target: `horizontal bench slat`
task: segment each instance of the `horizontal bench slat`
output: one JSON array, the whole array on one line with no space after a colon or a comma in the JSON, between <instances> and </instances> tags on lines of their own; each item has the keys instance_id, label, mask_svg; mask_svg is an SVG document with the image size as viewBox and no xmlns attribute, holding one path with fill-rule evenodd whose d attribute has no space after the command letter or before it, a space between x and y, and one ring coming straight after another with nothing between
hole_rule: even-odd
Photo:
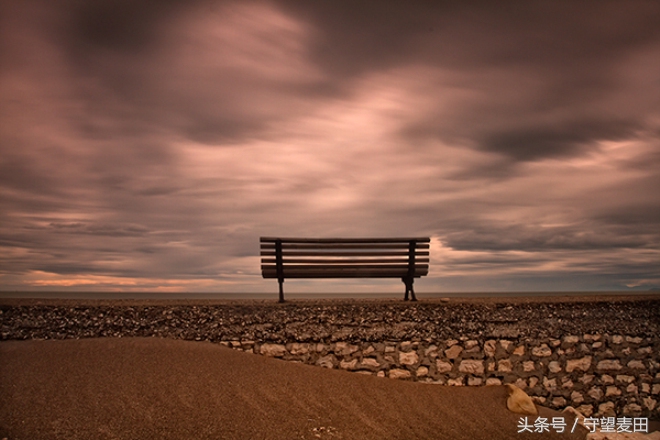
<instances>
[{"instance_id":1,"label":"horizontal bench slat","mask_svg":"<svg viewBox=\"0 0 660 440\"><path fill-rule=\"evenodd\" d=\"M408 260L403 258L395 259L379 259L373 258L351 259L342 258L340 259L330 259L308 258L291 258L283 257L283 264L299 263L314 264L362 264L367 263L390 264L408 264ZM261 264L276 264L276 258L261 258ZM415 263L429 263L429 258L416 258Z\"/></svg>"},{"instance_id":2,"label":"horizontal bench slat","mask_svg":"<svg viewBox=\"0 0 660 440\"><path fill-rule=\"evenodd\" d=\"M358 270L363 269L372 269L395 270L401 269L405 270L409 269L407 264L350 264L326 266L326 267L316 265L294 264L283 265L284 273L288 270L325 270L341 272L343 270L354 269ZM276 265L272 264L262 264L262 270L276 270ZM428 264L415 264L415 270L428 270Z\"/></svg>"},{"instance_id":3,"label":"horizontal bench slat","mask_svg":"<svg viewBox=\"0 0 660 440\"><path fill-rule=\"evenodd\" d=\"M362 269L358 270L354 269L349 270L347 269L340 272L332 271L324 271L320 270L316 271L298 270L296 271L284 269L284 278L343 278L347 277L356 278L401 278L407 276L407 270L401 270L397 271L387 270L387 271L375 269ZM277 273L274 271L265 271L262 278L277 278ZM417 271L412 275L417 278L427 275L428 271Z\"/></svg>"},{"instance_id":4,"label":"horizontal bench slat","mask_svg":"<svg viewBox=\"0 0 660 440\"><path fill-rule=\"evenodd\" d=\"M321 251L291 252L287 252L283 251L282 254L283 258L290 257L315 257L319 256L321 257L326 256L349 257L377 257L400 256L408 256L410 252L404 251L390 251L392 252L379 251L367 252L369 251L355 252L337 252ZM262 251L260 256L275 256L277 252L273 251ZM428 256L430 252L426 251L417 251L414 256Z\"/></svg>"},{"instance_id":5,"label":"horizontal bench slat","mask_svg":"<svg viewBox=\"0 0 660 440\"><path fill-rule=\"evenodd\" d=\"M290 244L282 243L282 249L286 250L296 249L301 250L326 249L392 249L390 250L399 249L409 249L409 243L400 243L384 244L380 243L370 244L351 244L347 243L331 244L324 243L316 244ZM275 243L261 243L261 250L268 250L275 249ZM429 244L425 244L416 244L415 249L429 249Z\"/></svg>"},{"instance_id":6,"label":"horizontal bench slat","mask_svg":"<svg viewBox=\"0 0 660 440\"><path fill-rule=\"evenodd\" d=\"M261 237L260 240L262 243L267 242L271 242L273 243L279 240L283 243L342 243L346 244L353 243L397 243L408 242L413 240L417 242L426 243L430 242L429 237L415 237L393 238L312 238L270 237Z\"/></svg>"}]
</instances>

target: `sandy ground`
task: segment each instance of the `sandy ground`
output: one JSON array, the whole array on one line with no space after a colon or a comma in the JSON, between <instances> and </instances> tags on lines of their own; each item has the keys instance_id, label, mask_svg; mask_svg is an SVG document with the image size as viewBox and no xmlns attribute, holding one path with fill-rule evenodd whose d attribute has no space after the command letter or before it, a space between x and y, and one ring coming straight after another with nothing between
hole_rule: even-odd
<instances>
[{"instance_id":1,"label":"sandy ground","mask_svg":"<svg viewBox=\"0 0 660 440\"><path fill-rule=\"evenodd\" d=\"M0 438L17 439L320 439L517 439L583 439L586 433L517 433L520 416L506 410L506 392L504 387L448 387L381 378L287 362L236 351L211 343L149 338L100 338L96 339L52 341L11 341L0 344ZM557 417L559 413L542 408L541 417Z\"/></svg>"}]
</instances>

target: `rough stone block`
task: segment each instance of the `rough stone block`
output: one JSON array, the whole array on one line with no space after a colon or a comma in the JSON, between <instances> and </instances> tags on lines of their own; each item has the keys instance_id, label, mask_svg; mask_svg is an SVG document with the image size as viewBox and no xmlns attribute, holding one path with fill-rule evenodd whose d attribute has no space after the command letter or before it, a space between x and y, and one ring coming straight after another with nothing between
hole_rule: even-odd
<instances>
[{"instance_id":1,"label":"rough stone block","mask_svg":"<svg viewBox=\"0 0 660 440\"><path fill-rule=\"evenodd\" d=\"M479 377L468 377L467 380L467 385L470 386L481 386L483 382L483 379Z\"/></svg>"},{"instance_id":2,"label":"rough stone block","mask_svg":"<svg viewBox=\"0 0 660 440\"><path fill-rule=\"evenodd\" d=\"M639 360L630 360L632 361L628 362L627 366L632 369L646 369L646 368L643 362Z\"/></svg>"},{"instance_id":3,"label":"rough stone block","mask_svg":"<svg viewBox=\"0 0 660 440\"><path fill-rule=\"evenodd\" d=\"M483 361L473 360L462 360L459 366L459 371L463 373L472 374L484 374L484 366Z\"/></svg>"},{"instance_id":4,"label":"rough stone block","mask_svg":"<svg viewBox=\"0 0 660 440\"><path fill-rule=\"evenodd\" d=\"M600 379L601 383L607 385L615 384L614 383L614 378L611 376L606 374L602 374Z\"/></svg>"},{"instance_id":5,"label":"rough stone block","mask_svg":"<svg viewBox=\"0 0 660 440\"><path fill-rule=\"evenodd\" d=\"M388 375L390 378L397 379L404 379L412 377L410 371L402 369L393 369L391 370L390 370Z\"/></svg>"},{"instance_id":6,"label":"rough stone block","mask_svg":"<svg viewBox=\"0 0 660 440\"><path fill-rule=\"evenodd\" d=\"M351 370L355 370L357 368L358 360L359 359L353 359L349 361L343 361L345 360L340 361L340 365L339 365L341 369Z\"/></svg>"},{"instance_id":7,"label":"rough stone block","mask_svg":"<svg viewBox=\"0 0 660 440\"><path fill-rule=\"evenodd\" d=\"M288 353L285 346L281 344L273 344L267 343L261 345L260 349L260 353L263 355L273 357L281 357Z\"/></svg>"},{"instance_id":8,"label":"rough stone block","mask_svg":"<svg viewBox=\"0 0 660 440\"><path fill-rule=\"evenodd\" d=\"M484 345L484 351L487 357L494 357L495 354L497 341L495 340L487 340Z\"/></svg>"},{"instance_id":9,"label":"rough stone block","mask_svg":"<svg viewBox=\"0 0 660 440\"><path fill-rule=\"evenodd\" d=\"M621 365L619 360L615 359L609 359L598 362L596 369L599 371L613 371L620 370L623 368Z\"/></svg>"},{"instance_id":10,"label":"rough stone block","mask_svg":"<svg viewBox=\"0 0 660 440\"><path fill-rule=\"evenodd\" d=\"M453 364L438 359L436 362L436 369L438 373L446 373L451 371L453 367Z\"/></svg>"},{"instance_id":11,"label":"rough stone block","mask_svg":"<svg viewBox=\"0 0 660 440\"><path fill-rule=\"evenodd\" d=\"M336 363L336 359L334 355L330 354L329 354L318 359L316 363L318 365L325 368L329 368L332 369Z\"/></svg>"},{"instance_id":12,"label":"rough stone block","mask_svg":"<svg viewBox=\"0 0 660 440\"><path fill-rule=\"evenodd\" d=\"M627 383L631 383L636 380L634 376L626 375L618 375L617 374L616 379L618 382Z\"/></svg>"},{"instance_id":13,"label":"rough stone block","mask_svg":"<svg viewBox=\"0 0 660 440\"><path fill-rule=\"evenodd\" d=\"M375 358L371 358L367 357L368 358L363 358L361 364L359 365L363 368L379 368L380 366L379 362Z\"/></svg>"},{"instance_id":14,"label":"rough stone block","mask_svg":"<svg viewBox=\"0 0 660 440\"><path fill-rule=\"evenodd\" d=\"M460 345L454 345L448 349L444 351L445 355L448 359L455 359L462 353L463 349Z\"/></svg>"},{"instance_id":15,"label":"rough stone block","mask_svg":"<svg viewBox=\"0 0 660 440\"><path fill-rule=\"evenodd\" d=\"M417 364L419 362L419 358L416 352L412 351L408 352L400 352L399 355L399 360L400 364L410 366Z\"/></svg>"},{"instance_id":16,"label":"rough stone block","mask_svg":"<svg viewBox=\"0 0 660 440\"><path fill-rule=\"evenodd\" d=\"M591 366L592 362L592 356L586 356L581 358L568 360L566 364L566 371L569 373L578 370L585 372L588 371Z\"/></svg>"},{"instance_id":17,"label":"rough stone block","mask_svg":"<svg viewBox=\"0 0 660 440\"><path fill-rule=\"evenodd\" d=\"M532 350L532 354L535 356L540 357L548 357L552 355L552 351L548 346L547 344L542 344L542 345L538 347L534 347Z\"/></svg>"},{"instance_id":18,"label":"rough stone block","mask_svg":"<svg viewBox=\"0 0 660 440\"><path fill-rule=\"evenodd\" d=\"M305 343L292 343L289 352L293 355L303 355L309 353L309 344Z\"/></svg>"},{"instance_id":19,"label":"rough stone block","mask_svg":"<svg viewBox=\"0 0 660 440\"><path fill-rule=\"evenodd\" d=\"M465 377L461 376L460 377L448 379L447 384L447 385L452 386L463 386L464 384L464 378Z\"/></svg>"},{"instance_id":20,"label":"rough stone block","mask_svg":"<svg viewBox=\"0 0 660 440\"><path fill-rule=\"evenodd\" d=\"M429 370L428 368L424 366L420 366L419 368L418 366L416 373L416 377L418 377L419 378L428 376Z\"/></svg>"},{"instance_id":21,"label":"rough stone block","mask_svg":"<svg viewBox=\"0 0 660 440\"><path fill-rule=\"evenodd\" d=\"M526 372L531 372L535 370L535 365L533 361L527 361L523 362L523 371Z\"/></svg>"},{"instance_id":22,"label":"rough stone block","mask_svg":"<svg viewBox=\"0 0 660 440\"><path fill-rule=\"evenodd\" d=\"M618 387L614 386L609 386L607 387L606 388L605 397L616 396L617 396L621 395L621 391Z\"/></svg>"},{"instance_id":23,"label":"rough stone block","mask_svg":"<svg viewBox=\"0 0 660 440\"><path fill-rule=\"evenodd\" d=\"M513 368L513 365L510 359L503 359L498 362L497 371L500 372L504 373L508 373L512 372Z\"/></svg>"}]
</instances>

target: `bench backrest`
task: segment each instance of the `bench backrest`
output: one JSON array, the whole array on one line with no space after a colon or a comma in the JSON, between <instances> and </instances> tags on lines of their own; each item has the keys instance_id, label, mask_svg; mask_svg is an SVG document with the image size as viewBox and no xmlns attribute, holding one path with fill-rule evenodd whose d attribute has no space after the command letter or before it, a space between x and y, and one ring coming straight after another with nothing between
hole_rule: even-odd
<instances>
[{"instance_id":1,"label":"bench backrest","mask_svg":"<svg viewBox=\"0 0 660 440\"><path fill-rule=\"evenodd\" d=\"M418 277L427 275L428 271L430 238L426 237L405 238L292 238L261 237L261 264L263 278L338 278L351 277L374 278L389 278Z\"/></svg>"}]
</instances>

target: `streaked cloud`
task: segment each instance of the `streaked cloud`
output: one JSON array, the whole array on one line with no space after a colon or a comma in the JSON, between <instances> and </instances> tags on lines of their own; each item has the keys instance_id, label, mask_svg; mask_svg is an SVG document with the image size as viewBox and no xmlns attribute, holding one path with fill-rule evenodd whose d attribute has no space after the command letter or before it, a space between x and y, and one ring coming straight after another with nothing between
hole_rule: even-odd
<instances>
[{"instance_id":1,"label":"streaked cloud","mask_svg":"<svg viewBox=\"0 0 660 440\"><path fill-rule=\"evenodd\" d=\"M420 291L592 290L647 289L660 286L660 174L660 55L659 6L653 2L525 2L403 5L396 2L152 2L106 1L84 3L64 1L0 2L0 289L34 289L210 291L271 291L273 282L259 278L258 236L433 236L431 274L418 282ZM291 281L290 291L380 290L397 293L402 286L383 280Z\"/></svg>"}]
</instances>

